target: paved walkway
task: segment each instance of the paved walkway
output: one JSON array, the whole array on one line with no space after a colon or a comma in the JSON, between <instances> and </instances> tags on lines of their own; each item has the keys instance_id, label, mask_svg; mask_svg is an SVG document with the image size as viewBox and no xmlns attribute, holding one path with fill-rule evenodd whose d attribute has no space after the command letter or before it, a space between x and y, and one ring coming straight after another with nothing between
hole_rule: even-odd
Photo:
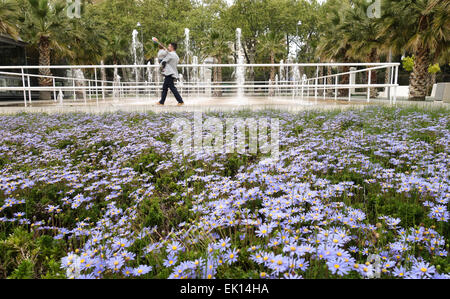
<instances>
[{"instance_id":1,"label":"paved walkway","mask_svg":"<svg viewBox=\"0 0 450 299\"><path fill-rule=\"evenodd\" d=\"M167 100L165 106L155 106L157 99L140 99L132 98L115 101L111 99L107 99L104 101L100 98L98 104L95 98L84 103L83 100L74 101L70 100L61 105L52 101L35 101L27 107L24 107L23 101L0 101L0 114L11 114L23 112L31 112L36 113L40 112L51 113L76 112L97 113L103 113L119 111L132 111L143 112L147 111L160 112L173 112L182 111L186 112L201 111L205 112L210 111L262 110L269 109L288 111L299 111L309 109L319 110L338 109L345 109L357 107L361 108L370 105L390 105L388 100L382 99L377 99L373 100L369 103L363 98L354 98L350 102L346 99L337 100L331 99L316 99L312 98L306 99L294 98L289 97L244 97L240 98L236 97L193 97L185 99L185 106L181 107L176 106L176 102L172 97ZM397 101L397 106L410 106L415 105L427 108L439 108L441 107L450 108L450 105L440 102L411 102L410 101Z\"/></svg>"}]
</instances>

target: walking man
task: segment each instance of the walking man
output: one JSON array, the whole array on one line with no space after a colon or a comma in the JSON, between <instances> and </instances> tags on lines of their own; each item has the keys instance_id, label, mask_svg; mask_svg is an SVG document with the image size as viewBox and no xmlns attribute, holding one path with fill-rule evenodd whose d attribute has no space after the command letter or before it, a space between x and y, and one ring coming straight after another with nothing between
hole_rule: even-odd
<instances>
[{"instance_id":1,"label":"walking man","mask_svg":"<svg viewBox=\"0 0 450 299\"><path fill-rule=\"evenodd\" d=\"M183 99L182 98L174 84L174 80L178 79L178 72L177 68L179 60L179 58L176 52L177 47L177 43L170 43L168 47L168 53L162 61L161 63L163 68L162 74L164 75L165 79L164 78L163 88L162 92L161 99L156 105L164 105L167 95L169 88L174 95L178 103L178 107L184 105Z\"/></svg>"}]
</instances>

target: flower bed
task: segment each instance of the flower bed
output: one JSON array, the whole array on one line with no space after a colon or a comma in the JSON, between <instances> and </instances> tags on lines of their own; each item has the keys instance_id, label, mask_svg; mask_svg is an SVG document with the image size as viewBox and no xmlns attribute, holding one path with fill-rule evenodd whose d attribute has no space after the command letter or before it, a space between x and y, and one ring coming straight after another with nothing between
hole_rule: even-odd
<instances>
[{"instance_id":1,"label":"flower bed","mask_svg":"<svg viewBox=\"0 0 450 299\"><path fill-rule=\"evenodd\" d=\"M0 278L121 278L125 277L166 278L449 278L450 266L447 258L449 231L449 116L446 110L420 110L416 108L372 108L333 112L307 111L295 114L277 111L222 113L210 114L219 117L266 117L280 119L280 161L267 164L266 156L259 154L220 154L197 152L185 157L171 153L171 124L177 117L194 118L190 113L122 113L98 115L82 114L23 114L0 117Z\"/></svg>"}]
</instances>

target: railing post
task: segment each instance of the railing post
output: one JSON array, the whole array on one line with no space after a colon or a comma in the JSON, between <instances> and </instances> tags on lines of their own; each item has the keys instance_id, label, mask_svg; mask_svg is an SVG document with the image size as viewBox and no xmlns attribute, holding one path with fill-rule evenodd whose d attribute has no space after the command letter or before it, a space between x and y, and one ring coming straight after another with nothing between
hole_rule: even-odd
<instances>
[{"instance_id":1,"label":"railing post","mask_svg":"<svg viewBox=\"0 0 450 299\"><path fill-rule=\"evenodd\" d=\"M92 97L91 88L91 81L92 80L88 79L88 91L89 99L90 101Z\"/></svg>"},{"instance_id":2,"label":"railing post","mask_svg":"<svg viewBox=\"0 0 450 299\"><path fill-rule=\"evenodd\" d=\"M338 86L337 88L338 82L338 76L340 75L336 74L335 85L335 101L337 101L338 93Z\"/></svg>"},{"instance_id":3,"label":"railing post","mask_svg":"<svg viewBox=\"0 0 450 299\"><path fill-rule=\"evenodd\" d=\"M22 77L23 89L24 103L25 107L27 107L27 103L26 88L25 90L26 85L25 80L24 70L25 69L21 68Z\"/></svg>"},{"instance_id":4,"label":"railing post","mask_svg":"<svg viewBox=\"0 0 450 299\"><path fill-rule=\"evenodd\" d=\"M57 102L56 89L55 79L54 77L52 81L53 83L53 92L54 102Z\"/></svg>"},{"instance_id":5,"label":"railing post","mask_svg":"<svg viewBox=\"0 0 450 299\"><path fill-rule=\"evenodd\" d=\"M303 101L304 97L304 80L302 77L301 82L302 82L301 85L302 83L301 90L301 98Z\"/></svg>"},{"instance_id":6,"label":"railing post","mask_svg":"<svg viewBox=\"0 0 450 299\"><path fill-rule=\"evenodd\" d=\"M32 103L31 88L30 80L30 76L28 74L27 78L28 84L28 93L30 105Z\"/></svg>"},{"instance_id":7,"label":"railing post","mask_svg":"<svg viewBox=\"0 0 450 299\"><path fill-rule=\"evenodd\" d=\"M310 94L310 80L308 80L307 83L307 97L309 100Z\"/></svg>"},{"instance_id":8,"label":"railing post","mask_svg":"<svg viewBox=\"0 0 450 299\"><path fill-rule=\"evenodd\" d=\"M326 97L326 93L327 81L326 83L327 77L326 79L324 75L323 77L323 99L324 101Z\"/></svg>"},{"instance_id":9,"label":"railing post","mask_svg":"<svg viewBox=\"0 0 450 299\"><path fill-rule=\"evenodd\" d=\"M399 65L396 65L395 70L395 79L394 96L394 104L396 104L397 96L398 75L399 71Z\"/></svg>"},{"instance_id":10,"label":"railing post","mask_svg":"<svg viewBox=\"0 0 450 299\"><path fill-rule=\"evenodd\" d=\"M348 100L350 103L351 99L351 80L352 82L351 74L353 74L352 70L351 72L351 67L350 70L349 78L348 89ZM356 80L355 81L356 83Z\"/></svg>"},{"instance_id":11,"label":"railing post","mask_svg":"<svg viewBox=\"0 0 450 299\"><path fill-rule=\"evenodd\" d=\"M95 86L96 102L98 106L98 101L99 97L98 96L98 90L97 75L97 68L94 68L94 70L95 76L94 74L95 82Z\"/></svg>"},{"instance_id":12,"label":"railing post","mask_svg":"<svg viewBox=\"0 0 450 299\"><path fill-rule=\"evenodd\" d=\"M388 72L388 82L387 82L390 86L392 79L392 68L393 67L389 66L386 68L386 72ZM388 98L390 105L392 100L391 97L391 88L389 85L386 89L387 93L387 98Z\"/></svg>"},{"instance_id":13,"label":"railing post","mask_svg":"<svg viewBox=\"0 0 450 299\"><path fill-rule=\"evenodd\" d=\"M72 81L73 83L73 93L74 101L78 100L76 98L76 96L75 83L75 79L74 77ZM73 72L73 68L72 71ZM72 74L73 77L73 73Z\"/></svg>"},{"instance_id":14,"label":"railing post","mask_svg":"<svg viewBox=\"0 0 450 299\"><path fill-rule=\"evenodd\" d=\"M104 103L106 101L105 96L105 92L104 83L103 79L101 80L102 84L102 99Z\"/></svg>"},{"instance_id":15,"label":"railing post","mask_svg":"<svg viewBox=\"0 0 450 299\"><path fill-rule=\"evenodd\" d=\"M83 97L85 105L87 104L87 98L86 96L89 91L89 98L90 96L90 80L88 80L88 90L86 90L86 87L85 82L81 87L83 91Z\"/></svg>"},{"instance_id":16,"label":"railing post","mask_svg":"<svg viewBox=\"0 0 450 299\"><path fill-rule=\"evenodd\" d=\"M317 100L318 92L318 78L319 70L319 66L317 66L316 69L315 87L315 100Z\"/></svg>"},{"instance_id":17,"label":"railing post","mask_svg":"<svg viewBox=\"0 0 450 299\"><path fill-rule=\"evenodd\" d=\"M370 93L371 77L371 72L369 69L368 74L368 81L367 96L367 102L370 102Z\"/></svg>"},{"instance_id":18,"label":"railing post","mask_svg":"<svg viewBox=\"0 0 450 299\"><path fill-rule=\"evenodd\" d=\"M63 103L64 94L63 93L61 87L59 90L59 96L60 94L59 100L59 104L62 105Z\"/></svg>"},{"instance_id":19,"label":"railing post","mask_svg":"<svg viewBox=\"0 0 450 299\"><path fill-rule=\"evenodd\" d=\"M395 68L393 65L391 68L391 73L390 84L392 85L394 84L395 76ZM393 104L394 94L392 92L393 92L393 88L391 87L391 100Z\"/></svg>"}]
</instances>

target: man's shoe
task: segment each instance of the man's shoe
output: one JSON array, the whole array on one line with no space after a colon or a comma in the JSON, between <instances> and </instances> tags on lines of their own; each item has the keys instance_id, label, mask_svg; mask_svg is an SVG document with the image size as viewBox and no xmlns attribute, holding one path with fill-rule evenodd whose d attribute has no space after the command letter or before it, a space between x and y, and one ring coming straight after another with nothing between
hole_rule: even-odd
<instances>
[{"instance_id":1,"label":"man's shoe","mask_svg":"<svg viewBox=\"0 0 450 299\"><path fill-rule=\"evenodd\" d=\"M154 105L160 106L164 106L164 104L162 104L159 102L158 102Z\"/></svg>"},{"instance_id":2,"label":"man's shoe","mask_svg":"<svg viewBox=\"0 0 450 299\"><path fill-rule=\"evenodd\" d=\"M177 106L184 106L184 103L178 103Z\"/></svg>"}]
</instances>

